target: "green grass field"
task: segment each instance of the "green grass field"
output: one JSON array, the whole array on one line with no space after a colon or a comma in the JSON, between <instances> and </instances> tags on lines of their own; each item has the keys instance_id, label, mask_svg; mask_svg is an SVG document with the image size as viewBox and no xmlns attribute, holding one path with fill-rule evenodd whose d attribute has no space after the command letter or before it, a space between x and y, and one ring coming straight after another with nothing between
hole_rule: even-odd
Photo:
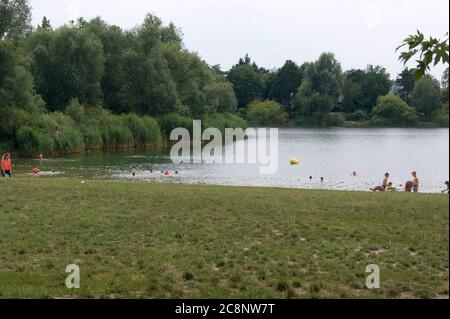
<instances>
[{"instance_id":1,"label":"green grass field","mask_svg":"<svg viewBox=\"0 0 450 319\"><path fill-rule=\"evenodd\" d=\"M398 193L372 193L202 186L104 181L82 181L69 179L35 179L0 179L0 298L309 298L448 298L448 270L449 241L448 196ZM65 287L66 269L67 264L78 264L81 270L81 289L71 290ZM369 263L379 265L381 273L381 289L365 289L366 267Z\"/></svg>"}]
</instances>

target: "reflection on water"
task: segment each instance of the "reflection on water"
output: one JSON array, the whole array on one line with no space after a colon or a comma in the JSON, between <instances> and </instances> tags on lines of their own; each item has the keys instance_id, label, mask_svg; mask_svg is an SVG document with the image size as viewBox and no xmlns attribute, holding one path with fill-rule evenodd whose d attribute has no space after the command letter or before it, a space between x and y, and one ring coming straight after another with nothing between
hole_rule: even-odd
<instances>
[{"instance_id":1,"label":"reflection on water","mask_svg":"<svg viewBox=\"0 0 450 319\"><path fill-rule=\"evenodd\" d=\"M51 177L103 178L143 180L155 182L256 186L320 189L365 190L380 184L385 172L390 172L392 181L398 188L411 178L410 173L413 169L418 172L423 192L440 192L449 175L449 129L337 129L279 129L279 169L275 175L260 175L257 164L173 164L169 156L169 149L98 152L62 158L54 158L41 161L25 159L15 160L16 175L31 176L31 169L37 167L43 171L38 176ZM298 158L301 163L292 167L289 162L290 157ZM162 174L166 169L170 172L170 177ZM353 171L357 172L357 176L352 176Z\"/></svg>"}]
</instances>

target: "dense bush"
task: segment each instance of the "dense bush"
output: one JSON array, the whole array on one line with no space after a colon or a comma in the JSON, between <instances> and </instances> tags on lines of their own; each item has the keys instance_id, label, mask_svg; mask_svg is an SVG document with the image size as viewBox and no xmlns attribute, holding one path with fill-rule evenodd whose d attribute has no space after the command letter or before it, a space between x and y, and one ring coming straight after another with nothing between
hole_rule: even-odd
<instances>
[{"instance_id":1,"label":"dense bush","mask_svg":"<svg viewBox=\"0 0 450 319\"><path fill-rule=\"evenodd\" d=\"M53 140L50 136L45 134L38 129L27 126L22 126L18 131L16 140L20 151L24 154L31 155L36 152L40 152L51 153L54 151L54 145Z\"/></svg>"},{"instance_id":2,"label":"dense bush","mask_svg":"<svg viewBox=\"0 0 450 319\"><path fill-rule=\"evenodd\" d=\"M23 153L30 155L38 152L53 153L62 153L60 154L83 151L84 147L83 137L76 124L71 118L61 113L46 113L42 114L35 114L31 116L17 129L15 141L19 150Z\"/></svg>"},{"instance_id":3,"label":"dense bush","mask_svg":"<svg viewBox=\"0 0 450 319\"><path fill-rule=\"evenodd\" d=\"M319 119L309 116L304 116L300 115L295 118L295 122L296 126L303 127L311 127L320 126L321 124L319 120Z\"/></svg>"},{"instance_id":4,"label":"dense bush","mask_svg":"<svg viewBox=\"0 0 450 319\"><path fill-rule=\"evenodd\" d=\"M345 119L341 114L337 113L330 113L326 116L325 125L327 126L334 127L338 127L343 126L345 122Z\"/></svg>"},{"instance_id":5,"label":"dense bush","mask_svg":"<svg viewBox=\"0 0 450 319\"><path fill-rule=\"evenodd\" d=\"M385 96L379 97L377 104L374 108L372 113L372 117L369 123L373 126L417 126L419 122L419 117L416 111L405 102L399 97L394 95L387 95Z\"/></svg>"},{"instance_id":6,"label":"dense bush","mask_svg":"<svg viewBox=\"0 0 450 319\"><path fill-rule=\"evenodd\" d=\"M251 124L268 126L275 125L283 125L287 122L288 118L288 114L283 111L281 104L275 101L271 100L265 101L254 101L249 104L247 114L247 119Z\"/></svg>"},{"instance_id":7,"label":"dense bush","mask_svg":"<svg viewBox=\"0 0 450 319\"><path fill-rule=\"evenodd\" d=\"M103 136L103 142L104 148L117 148L130 147L134 145L133 134L125 122L123 117L113 115L108 117L101 127Z\"/></svg>"},{"instance_id":8,"label":"dense bush","mask_svg":"<svg viewBox=\"0 0 450 319\"><path fill-rule=\"evenodd\" d=\"M67 107L64 114L59 112L38 114L29 117L18 127L15 140L18 148L22 153L30 155L41 152L48 154L63 154L83 151L85 149L105 149L131 147L151 145L161 145L161 133L157 121L147 116L141 117L134 114L120 115L115 115L100 107L86 108L74 99Z\"/></svg>"},{"instance_id":9,"label":"dense bush","mask_svg":"<svg viewBox=\"0 0 450 319\"><path fill-rule=\"evenodd\" d=\"M90 124L84 123L80 125L80 130L83 136L85 147L88 150L99 149L103 148L103 138L101 130L97 126Z\"/></svg>"},{"instance_id":10,"label":"dense bush","mask_svg":"<svg viewBox=\"0 0 450 319\"><path fill-rule=\"evenodd\" d=\"M431 120L435 123L441 127L449 127L449 105L446 103L442 105L442 107L438 110L436 111L431 114Z\"/></svg>"},{"instance_id":11,"label":"dense bush","mask_svg":"<svg viewBox=\"0 0 450 319\"><path fill-rule=\"evenodd\" d=\"M84 140L86 147L90 149L103 148L118 148L150 145L159 145L161 141L161 135L157 121L147 116L141 117L135 114L119 115L115 115L99 107L89 108L80 108L76 105L69 105L65 112L82 120L80 127L83 134ZM79 110L76 112L72 111Z\"/></svg>"},{"instance_id":12,"label":"dense bush","mask_svg":"<svg viewBox=\"0 0 450 319\"><path fill-rule=\"evenodd\" d=\"M366 112L362 110L358 110L353 113L349 114L348 113L347 119L350 121L363 121L367 120L367 116L368 117Z\"/></svg>"},{"instance_id":13,"label":"dense bush","mask_svg":"<svg viewBox=\"0 0 450 319\"><path fill-rule=\"evenodd\" d=\"M345 125L345 119L343 115L339 113L328 113L321 117L315 116L308 116L300 115L296 117L295 122L296 125L302 127L340 127Z\"/></svg>"},{"instance_id":14,"label":"dense bush","mask_svg":"<svg viewBox=\"0 0 450 319\"><path fill-rule=\"evenodd\" d=\"M169 113L159 119L159 124L161 128L161 130L165 137L170 137L171 132L176 128L183 128L188 129L192 134L192 131L193 119L189 117L183 116L179 114L175 113Z\"/></svg>"},{"instance_id":15,"label":"dense bush","mask_svg":"<svg viewBox=\"0 0 450 319\"><path fill-rule=\"evenodd\" d=\"M43 134L47 137L50 137L53 141L53 147L51 152L60 153L78 152L84 150L84 144L82 135L77 127L77 124L71 117L59 112L47 113L32 117L31 124L34 128L40 129Z\"/></svg>"},{"instance_id":16,"label":"dense bush","mask_svg":"<svg viewBox=\"0 0 450 319\"><path fill-rule=\"evenodd\" d=\"M205 128L215 128L219 129L223 134L226 128L239 128L246 129L246 121L238 116L230 113L218 113L211 116L206 117L202 122L202 126Z\"/></svg>"},{"instance_id":17,"label":"dense bush","mask_svg":"<svg viewBox=\"0 0 450 319\"><path fill-rule=\"evenodd\" d=\"M426 120L429 120L429 116L435 111L441 107L441 94L439 84L439 82L429 77L425 77L416 82L414 89L412 93L412 98L413 104L417 111L424 114Z\"/></svg>"},{"instance_id":18,"label":"dense bush","mask_svg":"<svg viewBox=\"0 0 450 319\"><path fill-rule=\"evenodd\" d=\"M134 141L136 146L140 145L151 144L159 144L161 141L161 136L159 127L157 121L152 118L146 116L142 117L135 114L129 114L122 117L125 122L132 133Z\"/></svg>"}]
</instances>

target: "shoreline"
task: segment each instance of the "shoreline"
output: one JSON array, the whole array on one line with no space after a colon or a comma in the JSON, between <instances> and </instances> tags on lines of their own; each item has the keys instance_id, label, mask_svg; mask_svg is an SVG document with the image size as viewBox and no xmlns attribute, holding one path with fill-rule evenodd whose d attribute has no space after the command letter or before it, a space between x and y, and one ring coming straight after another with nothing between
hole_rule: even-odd
<instances>
[{"instance_id":1,"label":"shoreline","mask_svg":"<svg viewBox=\"0 0 450 319\"><path fill-rule=\"evenodd\" d=\"M167 186L178 185L184 187L191 187L236 188L260 190L275 190L311 192L334 192L355 194L410 194L422 196L442 196L449 195L445 192L421 192L415 193L402 190L394 191L374 192L369 189L365 190L334 189L330 188L305 188L297 187L277 186L239 185L204 183L195 183L171 181L161 181L161 182L149 179L117 178L85 178L65 176L57 176L60 174L38 175L32 175L32 173L22 173L12 178L13 180L28 181L43 181L47 180L62 181L74 181L86 183L93 182L127 184L135 184L150 185L154 186L159 185ZM7 180L0 177L0 181Z\"/></svg>"}]
</instances>

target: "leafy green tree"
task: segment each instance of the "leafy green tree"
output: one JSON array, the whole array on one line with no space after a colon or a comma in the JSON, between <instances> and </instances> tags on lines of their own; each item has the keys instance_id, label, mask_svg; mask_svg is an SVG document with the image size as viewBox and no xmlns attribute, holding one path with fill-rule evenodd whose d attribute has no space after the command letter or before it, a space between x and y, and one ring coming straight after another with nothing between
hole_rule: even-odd
<instances>
[{"instance_id":1,"label":"leafy green tree","mask_svg":"<svg viewBox=\"0 0 450 319\"><path fill-rule=\"evenodd\" d=\"M399 95L406 103L411 104L412 93L414 89L416 81L416 74L415 76L416 71L415 69L411 69L405 68L398 76L395 82L398 86L399 88L398 93Z\"/></svg>"},{"instance_id":2,"label":"leafy green tree","mask_svg":"<svg viewBox=\"0 0 450 319\"><path fill-rule=\"evenodd\" d=\"M224 77L218 75L205 64L198 56L187 51L177 44L170 43L161 46L162 54L169 66L171 77L177 87L178 98L180 102L179 112L189 115L200 117L209 111L206 99L206 87L215 79L220 78L224 79Z\"/></svg>"},{"instance_id":3,"label":"leafy green tree","mask_svg":"<svg viewBox=\"0 0 450 319\"><path fill-rule=\"evenodd\" d=\"M438 82L434 79L430 77L425 77L417 81L413 93L413 104L416 109L420 112L424 114L426 118L429 118L432 113L437 110L441 107L441 103L440 88Z\"/></svg>"},{"instance_id":4,"label":"leafy green tree","mask_svg":"<svg viewBox=\"0 0 450 319\"><path fill-rule=\"evenodd\" d=\"M416 76L417 79L423 77L430 68L431 64L435 66L440 63L445 64L449 64L449 58L448 31L442 40L432 37L426 39L424 34L417 30L417 34L408 36L397 49L397 51L404 46L408 49L400 54L399 60L406 64L411 59L418 54L419 58L417 59Z\"/></svg>"},{"instance_id":5,"label":"leafy green tree","mask_svg":"<svg viewBox=\"0 0 450 319\"><path fill-rule=\"evenodd\" d=\"M12 43L0 41L0 109L4 109L10 107L17 107L25 110L29 112L33 112L39 110L42 106L42 101L39 96L36 96L33 86L33 78L27 67L26 60ZM3 114L7 112L2 112Z\"/></svg>"},{"instance_id":6,"label":"leafy green tree","mask_svg":"<svg viewBox=\"0 0 450 319\"><path fill-rule=\"evenodd\" d=\"M371 112L372 108L376 105L378 97L388 94L392 86L392 81L390 80L390 76L386 71L386 69L380 66L375 66L369 65L365 71L365 75L361 84L362 94L362 100L361 105L362 109L369 113Z\"/></svg>"},{"instance_id":7,"label":"leafy green tree","mask_svg":"<svg viewBox=\"0 0 450 319\"><path fill-rule=\"evenodd\" d=\"M288 118L288 114L283 111L282 105L275 101L274 100L258 101L255 100L249 104L247 114L247 118L249 122L258 125L270 126L273 125L281 125L285 124Z\"/></svg>"},{"instance_id":8,"label":"leafy green tree","mask_svg":"<svg viewBox=\"0 0 450 319\"><path fill-rule=\"evenodd\" d=\"M0 39L7 39L12 40L20 38L24 36L31 31L31 9L27 0L0 0Z\"/></svg>"},{"instance_id":9,"label":"leafy green tree","mask_svg":"<svg viewBox=\"0 0 450 319\"><path fill-rule=\"evenodd\" d=\"M375 105L379 96L385 95L390 91L392 84L389 75L383 67L370 65L364 70L350 70L345 73L344 92L344 99L342 105L342 110L349 113L353 113L357 110L362 110L369 114Z\"/></svg>"},{"instance_id":10,"label":"leafy green tree","mask_svg":"<svg viewBox=\"0 0 450 319\"><path fill-rule=\"evenodd\" d=\"M0 124L0 142L7 142L12 144L16 139L17 131L23 123L27 122L31 115L44 111L44 104L40 96L36 95L33 86L33 78L28 69L27 59L23 57L20 51L9 41L0 41L0 114L2 114Z\"/></svg>"},{"instance_id":11,"label":"leafy green tree","mask_svg":"<svg viewBox=\"0 0 450 319\"><path fill-rule=\"evenodd\" d=\"M294 62L288 59L285 64L270 77L268 81L268 91L267 98L275 100L282 104L285 108L289 106L301 83L302 77L302 69Z\"/></svg>"},{"instance_id":12,"label":"leafy green tree","mask_svg":"<svg viewBox=\"0 0 450 319\"><path fill-rule=\"evenodd\" d=\"M237 111L237 99L235 95L232 87L230 83L226 81L216 80L206 86L205 88L206 104L208 108L212 113L216 112L223 113L231 113Z\"/></svg>"},{"instance_id":13,"label":"leafy green tree","mask_svg":"<svg viewBox=\"0 0 450 319\"><path fill-rule=\"evenodd\" d=\"M44 16L41 23L42 24L37 27L38 31L39 30L51 31L53 29L51 25L50 20L45 16Z\"/></svg>"},{"instance_id":14,"label":"leafy green tree","mask_svg":"<svg viewBox=\"0 0 450 319\"><path fill-rule=\"evenodd\" d=\"M33 57L32 69L35 80L37 91L44 99L51 111L64 109L71 99L76 98L83 104L91 105L100 104L102 100L101 82L104 72L104 63L105 59L100 39L85 29L79 29L63 27L53 32L42 30L34 33L29 41L30 50Z\"/></svg>"},{"instance_id":15,"label":"leafy green tree","mask_svg":"<svg viewBox=\"0 0 450 319\"><path fill-rule=\"evenodd\" d=\"M311 64L306 68L305 77L309 82L313 91L318 93L321 95L330 97L335 99L337 103L339 97L344 92L342 91L344 79L340 63L336 59L333 53L322 53L317 61Z\"/></svg>"},{"instance_id":16,"label":"leafy green tree","mask_svg":"<svg viewBox=\"0 0 450 319\"><path fill-rule=\"evenodd\" d=\"M149 54L152 49L162 43L181 43L181 33L171 22L168 26L164 26L160 18L156 16L151 14L147 14L142 25L138 27L137 32L138 42L140 47L144 52L145 54Z\"/></svg>"},{"instance_id":17,"label":"leafy green tree","mask_svg":"<svg viewBox=\"0 0 450 319\"><path fill-rule=\"evenodd\" d=\"M372 125L383 126L417 126L419 118L415 110L411 107L399 97L394 95L386 95L378 98L377 104L374 108L372 113L372 117L371 121Z\"/></svg>"},{"instance_id":18,"label":"leafy green tree","mask_svg":"<svg viewBox=\"0 0 450 319\"><path fill-rule=\"evenodd\" d=\"M84 29L98 38L101 42L105 59L103 76L101 80L101 85L103 100L103 104L109 109L116 113L124 113L132 111L124 100L127 94L124 90L125 77L123 61L123 53L128 48L133 46L132 38L126 36L125 32L119 27L109 25L98 17L84 24Z\"/></svg>"},{"instance_id":19,"label":"leafy green tree","mask_svg":"<svg viewBox=\"0 0 450 319\"><path fill-rule=\"evenodd\" d=\"M343 92L344 78L340 64L331 53L323 53L316 62L307 65L305 71L305 78L302 83L297 94L294 96L293 104L295 111L300 115L308 117L309 116L316 118L319 124L323 124L326 119L326 115L337 106L339 99Z\"/></svg>"},{"instance_id":20,"label":"leafy green tree","mask_svg":"<svg viewBox=\"0 0 450 319\"><path fill-rule=\"evenodd\" d=\"M351 113L355 112L356 110L363 109L362 103L363 99L362 92L362 85L365 74L364 70L354 69L345 72L345 78L344 82L343 93L344 97L342 105L342 109L344 112Z\"/></svg>"},{"instance_id":21,"label":"leafy green tree","mask_svg":"<svg viewBox=\"0 0 450 319\"><path fill-rule=\"evenodd\" d=\"M246 107L251 101L260 99L265 95L266 89L266 80L268 76L268 71L263 68L259 68L255 63L251 61L250 57L247 54L245 57L240 59L238 64L234 65L229 71L227 75L228 81L232 83L238 102L238 106L242 108Z\"/></svg>"},{"instance_id":22,"label":"leafy green tree","mask_svg":"<svg viewBox=\"0 0 450 319\"><path fill-rule=\"evenodd\" d=\"M308 117L313 117L317 125L322 125L326 120L327 114L331 111L335 104L337 100L333 97L328 95L323 95L313 90L311 85L308 80L304 80L301 85L298 92L294 98L293 104L294 104L296 112L301 116Z\"/></svg>"},{"instance_id":23,"label":"leafy green tree","mask_svg":"<svg viewBox=\"0 0 450 319\"><path fill-rule=\"evenodd\" d=\"M177 96L175 83L171 80L169 68L166 61L159 55L148 57L139 53L132 49L127 49L123 54L124 78L122 103L127 106L127 109L142 115L147 114L156 116L173 112L179 103Z\"/></svg>"},{"instance_id":24,"label":"leafy green tree","mask_svg":"<svg viewBox=\"0 0 450 319\"><path fill-rule=\"evenodd\" d=\"M250 66L258 73L262 74L266 74L266 75L270 73L270 71L264 68L257 65L256 62L252 61L252 60L248 54L247 54L243 57L245 58L240 58L237 65L242 66L242 65L246 65Z\"/></svg>"},{"instance_id":25,"label":"leafy green tree","mask_svg":"<svg viewBox=\"0 0 450 319\"><path fill-rule=\"evenodd\" d=\"M241 64L233 67L229 72L227 78L232 84L237 98L239 107L246 107L251 101L259 99L263 97L265 90L265 84L264 77L259 73L251 66L247 64Z\"/></svg>"}]
</instances>

